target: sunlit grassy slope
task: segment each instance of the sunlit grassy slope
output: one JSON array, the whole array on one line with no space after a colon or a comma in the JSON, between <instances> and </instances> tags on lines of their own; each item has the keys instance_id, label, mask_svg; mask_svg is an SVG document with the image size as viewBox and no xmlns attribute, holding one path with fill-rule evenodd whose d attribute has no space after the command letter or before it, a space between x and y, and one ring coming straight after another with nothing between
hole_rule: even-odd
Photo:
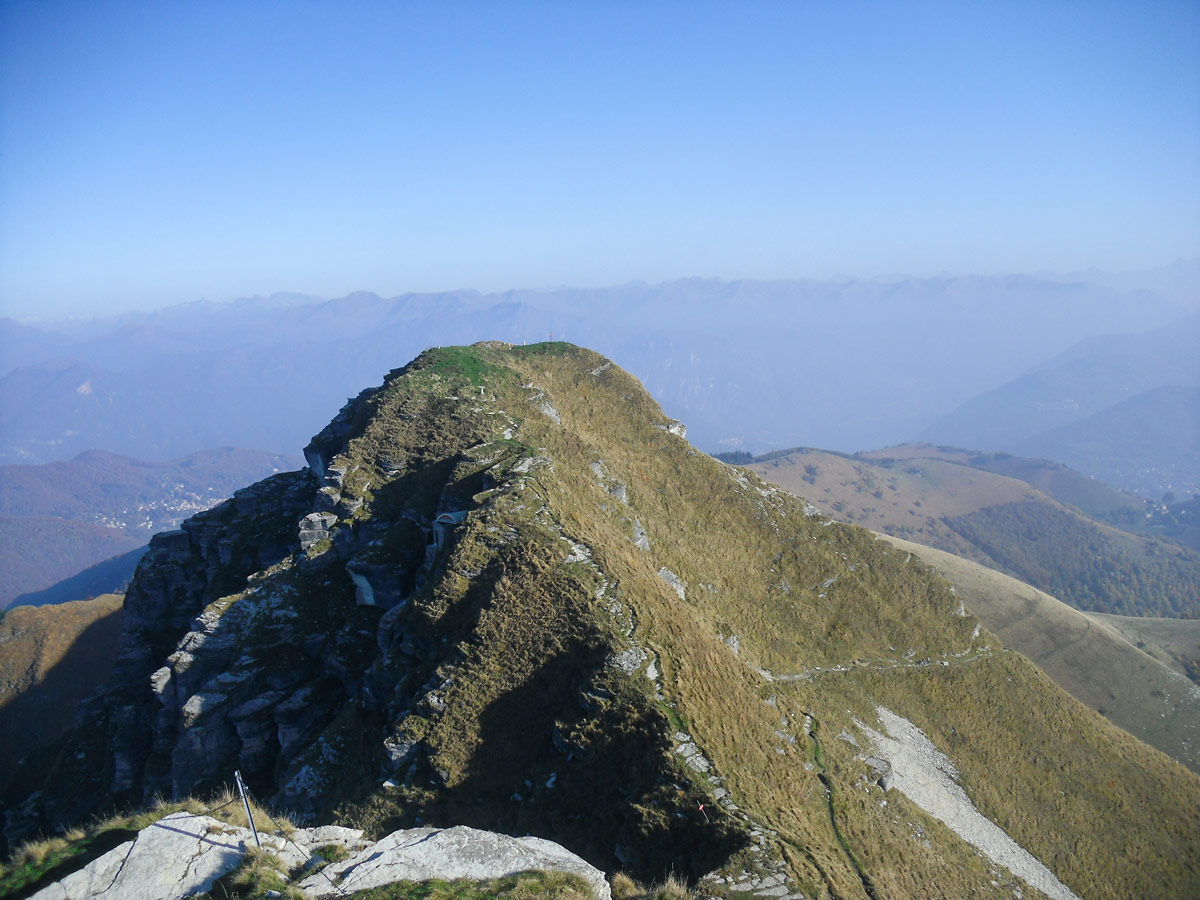
<instances>
[{"instance_id":1,"label":"sunlit grassy slope","mask_svg":"<svg viewBox=\"0 0 1200 900\"><path fill-rule=\"evenodd\" d=\"M1070 693L1120 727L1195 770L1200 769L1200 687L1131 642L1130 635L1159 635L1164 629L1179 641L1179 651L1200 651L1200 621L1170 619L1133 619L1081 612L1013 578L957 556L899 538L881 535L884 539L918 556L953 584L969 610L1007 646L1027 656Z\"/></svg>"},{"instance_id":2,"label":"sunlit grassy slope","mask_svg":"<svg viewBox=\"0 0 1200 900\"><path fill-rule=\"evenodd\" d=\"M16 607L0 616L0 796L18 760L61 737L70 727L78 701L92 692L106 676L116 656L121 626L121 596L103 595L92 600L71 602L49 607Z\"/></svg>"},{"instance_id":3,"label":"sunlit grassy slope","mask_svg":"<svg viewBox=\"0 0 1200 900\"><path fill-rule=\"evenodd\" d=\"M1184 620L1118 616L1093 613L1089 617L1113 628L1133 644L1175 672L1186 675L1195 681L1200 680L1200 620Z\"/></svg>"},{"instance_id":4,"label":"sunlit grassy slope","mask_svg":"<svg viewBox=\"0 0 1200 900\"><path fill-rule=\"evenodd\" d=\"M1046 460L1016 456L1006 453L982 453L958 448L920 444L906 444L855 455L861 458L883 463L925 459L947 461L1020 480L1061 503L1072 506L1093 517L1115 516L1123 514L1143 515L1145 504L1141 499L1058 463Z\"/></svg>"},{"instance_id":5,"label":"sunlit grassy slope","mask_svg":"<svg viewBox=\"0 0 1200 900\"><path fill-rule=\"evenodd\" d=\"M1185 893L1199 882L1194 837L1200 824L1200 780L1175 762L1129 737L1074 699L959 611L959 598L929 568L862 529L839 526L805 511L804 504L702 454L665 429L670 424L634 379L587 350L550 345L432 351L374 397L345 453L373 483L383 454L415 456L403 435L427 410L445 422L428 430L459 446L498 440L506 425L498 410L519 421L518 439L543 461L520 490L477 493L442 578L415 602L430 620L446 621L465 598L482 589L488 594L445 697L446 713L404 728L423 729L450 784L469 782L482 754L505 753L503 741L490 746L483 722L519 690L533 703L550 662L577 646L558 612L576 603L602 642L641 646L661 677L635 679L617 693L640 692L611 724L662 719L693 737L736 802L757 826L778 833L778 847L808 894L864 897L864 881L834 834L803 722L810 716L834 790L837 822L878 897L993 894L991 867L970 848L903 798L862 788L865 767L856 748L835 736L856 731L851 716L873 723L877 703L911 719L954 759L975 803L1084 897L1131 896L1148 889L1147 877ZM493 535L511 529L529 537L520 556L499 568L486 587L452 573L489 571L498 557ZM558 535L587 548L600 574L574 562ZM630 637L615 636L610 608L614 600L630 612ZM382 800L343 810L349 818L379 810ZM573 791L569 762L558 769L558 784ZM573 733L596 752L603 747L592 734ZM598 577L616 590L597 603ZM947 660L948 665L906 666L913 659ZM660 575L665 569L678 578L683 597ZM684 769L702 793L714 786ZM649 550L633 543L644 530ZM932 848L913 839L917 826Z\"/></svg>"},{"instance_id":6,"label":"sunlit grassy slope","mask_svg":"<svg viewBox=\"0 0 1200 900\"><path fill-rule=\"evenodd\" d=\"M1035 488L1018 474L1096 510L1127 511L1128 497L1060 467L1012 464L1012 459L990 463L994 468L1014 470L1012 475L977 468L970 460L994 458L973 456L964 451L943 452L911 447L876 451L897 457L851 456L810 449L788 450L758 458L750 467L762 477L807 498L832 517L953 553L1008 573L1080 609L1135 615L1200 617L1200 553L1171 541L1129 533L1094 519Z\"/></svg>"}]
</instances>

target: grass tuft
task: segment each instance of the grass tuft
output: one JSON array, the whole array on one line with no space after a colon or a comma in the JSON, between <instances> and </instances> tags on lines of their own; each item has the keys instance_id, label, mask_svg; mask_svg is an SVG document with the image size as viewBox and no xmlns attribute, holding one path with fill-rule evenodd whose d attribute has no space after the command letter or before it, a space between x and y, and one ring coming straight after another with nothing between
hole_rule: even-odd
<instances>
[{"instance_id":1,"label":"grass tuft","mask_svg":"<svg viewBox=\"0 0 1200 900\"><path fill-rule=\"evenodd\" d=\"M289 883L288 875L281 861L272 853L249 847L241 864L231 872L214 883L207 895L214 900L254 900L269 897L283 897L292 900L302 900L306 895L297 887Z\"/></svg>"},{"instance_id":2,"label":"grass tuft","mask_svg":"<svg viewBox=\"0 0 1200 900\"><path fill-rule=\"evenodd\" d=\"M668 874L665 878L648 886L640 882L623 872L618 872L612 878L610 884L614 900L691 900L695 896L684 881L673 873Z\"/></svg>"},{"instance_id":3,"label":"grass tuft","mask_svg":"<svg viewBox=\"0 0 1200 900\"><path fill-rule=\"evenodd\" d=\"M452 881L434 880L422 882L403 881L354 893L353 900L595 900L594 894L586 883L577 876L559 872L530 871L485 881L458 880Z\"/></svg>"}]
</instances>

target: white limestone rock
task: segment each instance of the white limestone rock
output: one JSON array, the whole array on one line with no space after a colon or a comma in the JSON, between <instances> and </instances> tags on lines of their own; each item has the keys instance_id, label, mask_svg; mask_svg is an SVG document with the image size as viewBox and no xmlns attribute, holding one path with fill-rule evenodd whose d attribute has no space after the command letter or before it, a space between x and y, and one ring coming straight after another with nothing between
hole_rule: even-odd
<instances>
[{"instance_id":1,"label":"white limestone rock","mask_svg":"<svg viewBox=\"0 0 1200 900\"><path fill-rule=\"evenodd\" d=\"M958 772L950 759L936 747L920 729L910 721L881 706L875 708L880 722L888 733L881 733L854 718L854 723L870 740L875 756L866 761L874 768L887 767L880 783L885 790L896 788L919 807L942 822L952 831L986 856L1053 900L1081 900L1055 874L1023 848L997 825L980 813L958 781Z\"/></svg>"},{"instance_id":2,"label":"white limestone rock","mask_svg":"<svg viewBox=\"0 0 1200 900\"><path fill-rule=\"evenodd\" d=\"M657 573L660 578L673 588L681 600L686 600L686 595L685 590L686 586L682 579L672 571L666 567L661 567Z\"/></svg>"},{"instance_id":3,"label":"white limestone rock","mask_svg":"<svg viewBox=\"0 0 1200 900\"><path fill-rule=\"evenodd\" d=\"M646 551L650 551L650 546L647 534L639 519L634 518L634 543L637 548Z\"/></svg>"},{"instance_id":4,"label":"white limestone rock","mask_svg":"<svg viewBox=\"0 0 1200 900\"><path fill-rule=\"evenodd\" d=\"M336 896L339 889L346 894L402 880L422 881L435 878L447 880L466 878L479 880L496 878L529 870L556 870L578 875L591 886L598 900L611 900L611 892L603 873L555 843L539 838L516 838L461 826L446 829L420 828L397 831L345 861L332 864L302 882L300 887L312 898Z\"/></svg>"},{"instance_id":5,"label":"white limestone rock","mask_svg":"<svg viewBox=\"0 0 1200 900\"><path fill-rule=\"evenodd\" d=\"M231 826L209 817L175 813L156 822L139 833L136 839L122 844L75 872L36 893L33 900L171 900L207 891L217 879L237 867L253 839L249 830Z\"/></svg>"}]
</instances>

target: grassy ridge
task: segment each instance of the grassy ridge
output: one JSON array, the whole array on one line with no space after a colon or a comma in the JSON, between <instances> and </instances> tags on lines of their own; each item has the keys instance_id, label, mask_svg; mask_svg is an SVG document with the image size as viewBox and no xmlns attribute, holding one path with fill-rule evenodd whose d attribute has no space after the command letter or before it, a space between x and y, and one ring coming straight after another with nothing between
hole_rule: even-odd
<instances>
[{"instance_id":1,"label":"grassy ridge","mask_svg":"<svg viewBox=\"0 0 1200 900\"><path fill-rule=\"evenodd\" d=\"M1198 860L1182 838L1196 829L1197 777L1104 722L1015 655L993 656L1000 643L956 612L960 599L925 566L867 533L805 514L801 503L699 453L659 427L667 422L634 380L587 351L472 348L482 365L511 370L481 385L520 423L520 440L548 462L532 471L517 503L506 493L477 495L483 506L447 559L447 572L473 571L500 552L486 545L490 528L514 527L543 555L490 581L486 606L469 615L491 636L466 652L447 697L447 715L433 724L434 745L451 784L471 784L471 767L490 747L477 726L509 696L552 697L538 673L558 672L551 649L545 666L504 665L506 660L535 659L562 630L545 606L578 603L579 623L590 621L601 641L625 645L595 601L595 580L581 569L552 565L558 533L585 547L636 623L629 640L656 661L663 700L654 700L655 680L644 679L640 699L622 687L610 709L629 722L644 703L695 740L736 802L762 828L773 830L801 889L812 895L864 896L864 883L831 825L816 769L806 768L805 715L819 723L845 841L880 896L925 896L933 883L948 897L990 892L991 871L970 848L899 797L883 809L857 786L864 769L853 748L833 736L854 728L846 711L870 722L877 702L910 717L961 765L976 804L1086 896L1130 896L1145 873L1136 860L1162 862L1154 876L1176 886L1195 883ZM450 576L433 589L431 613L449 616L483 575L462 581ZM371 433L402 427L380 406L355 446L384 447ZM454 427L483 443L501 430L460 412ZM956 653L977 661L915 669L899 667L906 656L953 660ZM774 685L760 674L799 675L837 666L850 670ZM911 853L914 820L931 836L934 853ZM444 407L428 401L430 438L438 440ZM536 762L543 737L526 720L521 730ZM540 524L511 518L521 505L545 508ZM396 410L416 411L407 387L394 384ZM1121 834L1096 835L1097 820L1121 822ZM684 584L684 601L658 573L665 568ZM557 785L570 786L572 765L559 760ZM694 790L709 794L715 787L685 770ZM633 546L638 524L648 536L649 551ZM551 403L562 424L537 409L543 400ZM615 499L616 482L624 485L627 504ZM1066 807L1054 804L1062 789L1072 798ZM467 396L451 381L452 396Z\"/></svg>"},{"instance_id":2,"label":"grassy ridge","mask_svg":"<svg viewBox=\"0 0 1200 900\"><path fill-rule=\"evenodd\" d=\"M1172 541L1125 532L1095 520L1041 492L1026 481L978 468L975 463L1012 471L1110 515L1126 496L1058 467L947 450L915 447L890 449L859 457L802 449L763 456L749 467L761 476L811 500L834 518L940 549L1006 572L1081 609L1129 615L1200 617L1200 554ZM875 458L878 453L900 455Z\"/></svg>"},{"instance_id":3,"label":"grassy ridge","mask_svg":"<svg viewBox=\"0 0 1200 900\"><path fill-rule=\"evenodd\" d=\"M929 570L862 531L833 526L803 513L800 505L715 462L653 426L662 416L631 379L616 370L590 375L602 361L590 354L523 355L517 349L499 358L519 374L515 381L542 389L563 420L560 428L535 413L525 415L521 438L554 464L537 472L539 494L564 534L592 549L593 558L637 614L636 638L659 660L664 694L739 802L763 825L776 830L798 876L809 889L857 897L864 887L828 824L815 773L804 768L802 752L775 732L801 737L804 712L813 713L828 736L847 726L847 707L868 721L875 702L885 702L923 726L978 782L968 787L979 805L1052 866L1060 862L1063 847L1089 847L1076 865L1059 873L1087 896L1121 896L1139 881L1136 862L1106 860L1093 820L1115 812L1140 838L1117 849L1159 860L1174 883L1194 883L1197 861L1187 852L1171 861L1195 823L1196 777L1113 729L1016 657L895 673L867 668L796 682L783 693L755 673L759 668L783 675L858 661L884 664L905 654L944 656L998 644L984 635L972 643L973 620L954 615L959 600ZM847 744L826 738L826 754L847 806L842 830L882 896L912 896L936 882L950 895L964 896L986 881L987 868L955 838L943 836L932 859L912 858L909 825L887 821L852 801L859 764ZM626 485L628 507L616 502L591 467ZM665 566L687 586L683 604L657 572ZM1149 784L1171 782L1173 813L1155 809L1163 799ZM651 550L638 550L631 542L635 515L647 534ZM1060 786L1074 797L1071 807L1048 814ZM1060 758L1070 763L1063 777L1047 777ZM998 784L991 769L1003 755L1007 769ZM1132 760L1141 774L1131 782L1125 770ZM1161 814L1173 821L1165 831L1155 823ZM736 655L725 641L738 637Z\"/></svg>"}]
</instances>

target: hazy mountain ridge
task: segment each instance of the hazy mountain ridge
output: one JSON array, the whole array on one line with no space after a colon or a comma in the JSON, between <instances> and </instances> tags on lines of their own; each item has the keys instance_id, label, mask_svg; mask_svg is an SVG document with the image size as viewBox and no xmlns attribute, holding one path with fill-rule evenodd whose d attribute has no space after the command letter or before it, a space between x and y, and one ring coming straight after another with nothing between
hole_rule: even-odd
<instances>
[{"instance_id":1,"label":"hazy mountain ridge","mask_svg":"<svg viewBox=\"0 0 1200 900\"><path fill-rule=\"evenodd\" d=\"M1063 276L1063 280L1102 284L1117 290L1149 289L1183 309L1195 311L1200 310L1200 257L1179 259L1167 265L1138 271L1114 272L1092 269Z\"/></svg>"},{"instance_id":2,"label":"hazy mountain ridge","mask_svg":"<svg viewBox=\"0 0 1200 900\"><path fill-rule=\"evenodd\" d=\"M98 447L145 458L168 459L205 446L231 444L284 452L304 443L308 422L328 417L377 372L430 346L500 337L516 342L543 340L551 334L596 346L637 374L672 415L687 416L699 445L711 450L741 445L758 450L801 443L853 450L902 440L974 395L1016 376L1077 340L1097 334L1145 329L1177 318L1177 309L1151 295L1013 276L1004 278L911 279L893 282L733 281L686 279L654 285L635 283L605 289L413 294L387 299L365 292L330 301L259 298L228 304L197 303L105 321L33 326L7 324L14 337L0 346L0 431L0 461L43 461ZM980 353L977 335L988 334L990 353ZM48 354L77 360L51 364Z\"/></svg>"},{"instance_id":3,"label":"hazy mountain ridge","mask_svg":"<svg viewBox=\"0 0 1200 900\"><path fill-rule=\"evenodd\" d=\"M1186 892L1200 880L1200 861L1188 839L1200 817L1200 779L1076 703L1018 655L1002 651L931 570L860 529L833 524L793 498L695 451L632 378L598 355L562 344L432 350L347 406L307 449L312 472L278 474L154 541L127 596L124 645L110 685L89 704L37 803L10 804L10 835L41 820L67 822L114 798L137 802L158 790L181 793L218 784L237 765L259 793L308 816L331 810L338 820L384 831L415 817L535 833L635 873L682 872L703 880L705 894L733 898L769 883L806 898L997 896L1033 889L942 825L949 810L883 787L873 742L898 721L952 763L955 802L995 825L1083 897Z\"/></svg>"},{"instance_id":4,"label":"hazy mountain ridge","mask_svg":"<svg viewBox=\"0 0 1200 900\"><path fill-rule=\"evenodd\" d=\"M1177 497L1200 494L1200 387L1171 385L1150 389L1079 420L1036 434L1022 442L1020 446L1048 456L1148 497L1157 498L1168 494Z\"/></svg>"},{"instance_id":5,"label":"hazy mountain ridge","mask_svg":"<svg viewBox=\"0 0 1200 900\"><path fill-rule=\"evenodd\" d=\"M1047 456L1128 489L1158 498L1167 489L1189 494L1200 488L1200 409L1195 389L1200 388L1200 314L1192 314L1179 321L1141 334L1100 336L1085 340L1010 382L973 398L922 431L922 441L1013 452L1028 456Z\"/></svg>"}]
</instances>

